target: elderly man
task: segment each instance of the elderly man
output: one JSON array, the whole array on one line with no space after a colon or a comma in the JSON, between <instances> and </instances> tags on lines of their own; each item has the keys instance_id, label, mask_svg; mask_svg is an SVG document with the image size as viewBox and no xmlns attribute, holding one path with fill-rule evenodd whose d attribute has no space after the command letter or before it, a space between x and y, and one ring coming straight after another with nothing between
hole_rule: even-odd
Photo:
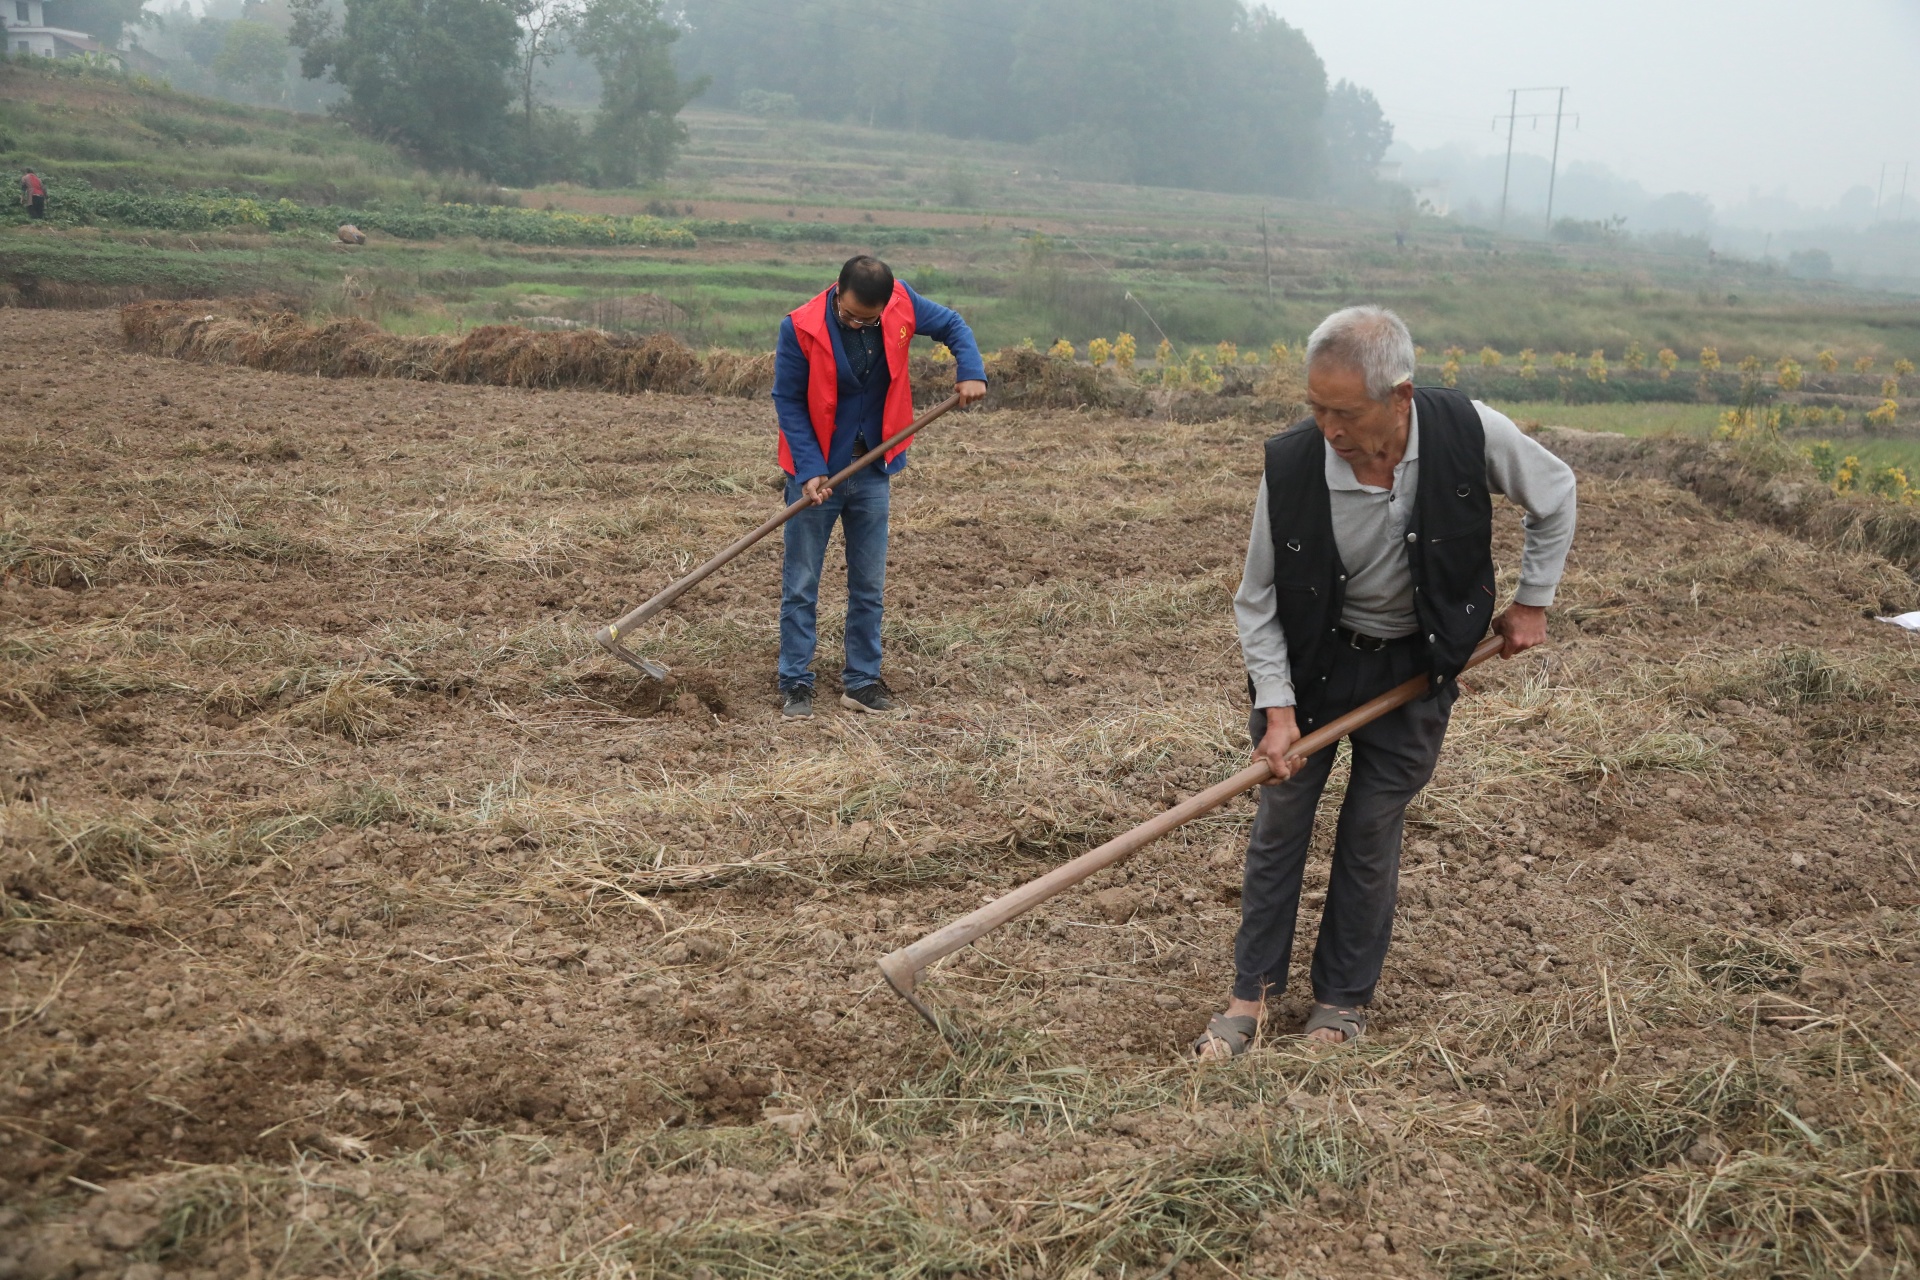
<instances>
[{"instance_id":1,"label":"elderly man","mask_svg":"<svg viewBox=\"0 0 1920 1280\"><path fill-rule=\"evenodd\" d=\"M1277 780L1262 788L1246 857L1232 999L1193 1046L1201 1057L1237 1056L1255 1040L1268 998L1285 990L1304 866L1318 803L1335 759L1332 745L1303 761L1286 758L1299 736L1420 673L1431 677L1431 692L1350 734L1351 771L1336 830L1328 888L1310 973L1314 1003L1305 1028L1310 1038L1338 1045L1361 1036L1391 937L1406 806L1433 774L1463 665L1491 624L1508 658L1545 641L1546 619L1575 529L1575 479L1570 469L1496 411L1453 390L1414 387L1415 348L1405 324L1389 310L1356 306L1330 315L1311 335L1305 355L1312 421L1270 439L1235 613L1254 703L1250 732ZM1492 492L1506 495L1527 511L1519 587L1509 608L1497 614L1492 546Z\"/></svg>"},{"instance_id":2,"label":"elderly man","mask_svg":"<svg viewBox=\"0 0 1920 1280\"><path fill-rule=\"evenodd\" d=\"M813 715L818 593L828 538L837 522L844 532L848 592L840 705L855 713L888 714L900 707L881 675L881 639L891 477L905 466L910 439L890 448L881 463L851 477L836 493L825 482L856 458L900 433L914 418L907 357L910 340L918 334L948 346L955 358L955 390L962 407L978 402L987 391L985 367L971 330L957 312L920 297L877 258L861 254L844 263L837 282L789 314L780 327L772 394L778 418L780 466L787 474L787 504L806 499L812 505L785 525L778 671L783 717L804 718Z\"/></svg>"}]
</instances>

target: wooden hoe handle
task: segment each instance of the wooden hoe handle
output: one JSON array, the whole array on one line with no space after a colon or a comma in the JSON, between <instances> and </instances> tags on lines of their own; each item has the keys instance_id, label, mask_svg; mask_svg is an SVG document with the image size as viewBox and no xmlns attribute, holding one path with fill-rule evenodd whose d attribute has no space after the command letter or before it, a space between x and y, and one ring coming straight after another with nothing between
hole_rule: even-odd
<instances>
[{"instance_id":1,"label":"wooden hoe handle","mask_svg":"<svg viewBox=\"0 0 1920 1280\"><path fill-rule=\"evenodd\" d=\"M1214 810L1236 796L1272 778L1271 766L1263 759L1092 850L1027 883L921 939L883 957L877 964L893 990L909 1002L938 1031L944 1030L935 1014L914 993L919 974L932 963L970 944L1064 890L1125 859L1171 831ZM1382 715L1423 695L1431 680L1423 674L1406 681L1303 737L1290 749L1289 758L1305 759ZM1465 664L1469 669L1499 653L1505 641L1498 635L1483 640Z\"/></svg>"},{"instance_id":2,"label":"wooden hoe handle","mask_svg":"<svg viewBox=\"0 0 1920 1280\"><path fill-rule=\"evenodd\" d=\"M803 497L739 538L704 563L639 606L596 632L595 639L606 650L657 679L665 676L665 668L646 669L654 665L636 657L619 644L620 635L664 610L690 589L813 504ZM835 488L959 404L957 393L932 407L898 433L886 439L827 480L827 487Z\"/></svg>"}]
</instances>

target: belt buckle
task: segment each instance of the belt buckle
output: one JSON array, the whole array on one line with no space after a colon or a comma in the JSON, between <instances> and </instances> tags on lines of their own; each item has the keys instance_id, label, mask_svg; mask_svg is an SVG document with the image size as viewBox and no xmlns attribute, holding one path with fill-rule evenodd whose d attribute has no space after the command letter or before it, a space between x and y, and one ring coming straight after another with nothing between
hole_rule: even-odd
<instances>
[{"instance_id":1,"label":"belt buckle","mask_svg":"<svg viewBox=\"0 0 1920 1280\"><path fill-rule=\"evenodd\" d=\"M1377 637L1368 636L1351 629L1347 629L1347 637L1350 648L1363 652L1378 652L1385 648L1386 641ZM1368 642L1363 645L1362 641Z\"/></svg>"}]
</instances>

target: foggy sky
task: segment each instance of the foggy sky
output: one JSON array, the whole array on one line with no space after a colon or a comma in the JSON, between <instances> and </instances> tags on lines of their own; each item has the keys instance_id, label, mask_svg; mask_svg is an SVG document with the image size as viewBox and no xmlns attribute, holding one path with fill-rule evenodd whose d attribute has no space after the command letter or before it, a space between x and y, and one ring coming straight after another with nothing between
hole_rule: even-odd
<instances>
[{"instance_id":1,"label":"foggy sky","mask_svg":"<svg viewBox=\"0 0 1920 1280\"><path fill-rule=\"evenodd\" d=\"M1608 4L1463 0L1441 5L1413 0L1267 0L1268 7L1306 33L1326 63L1329 79L1349 78L1376 93L1401 142L1422 149L1453 143L1501 152L1506 134L1490 131L1490 119L1507 111L1509 88L1566 84L1568 111L1581 113L1580 127L1562 134L1561 159L1601 162L1655 190L1704 194L1724 209L1756 191L1818 206L1832 205L1850 186L1874 186L1887 162L1886 209L1891 212L1903 163L1912 162L1906 205L1910 217L1920 197L1920 0L1836 0L1822 5L1773 0L1609 0ZM1522 121L1514 149L1546 155L1552 143L1551 122L1535 133ZM1553 110L1554 94L1522 95L1520 110Z\"/></svg>"}]
</instances>

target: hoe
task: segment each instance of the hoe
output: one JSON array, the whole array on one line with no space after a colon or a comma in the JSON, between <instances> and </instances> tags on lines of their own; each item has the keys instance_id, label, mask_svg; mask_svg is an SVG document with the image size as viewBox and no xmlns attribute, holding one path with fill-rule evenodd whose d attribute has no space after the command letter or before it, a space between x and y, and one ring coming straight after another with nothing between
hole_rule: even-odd
<instances>
[{"instance_id":1,"label":"hoe","mask_svg":"<svg viewBox=\"0 0 1920 1280\"><path fill-rule=\"evenodd\" d=\"M890 986L940 1034L952 1040L954 1030L914 993L921 971L1099 871L1124 860L1152 842L1271 778L1271 766L1263 759L1210 788L909 945L884 956L877 964ZM1423 675L1412 678L1299 739L1288 755L1303 760L1363 725L1425 693L1430 678ZM1465 666L1470 669L1498 653L1504 642L1499 636L1490 636L1477 647Z\"/></svg>"},{"instance_id":2,"label":"hoe","mask_svg":"<svg viewBox=\"0 0 1920 1280\"><path fill-rule=\"evenodd\" d=\"M812 504L803 497L724 548L719 553L630 612L599 630L594 637L600 646L650 679L663 682L670 673L664 665L630 651L619 643L621 635L666 609L686 592ZM937 404L893 436L886 439L827 480L827 488L835 488L959 404L957 394Z\"/></svg>"}]
</instances>

